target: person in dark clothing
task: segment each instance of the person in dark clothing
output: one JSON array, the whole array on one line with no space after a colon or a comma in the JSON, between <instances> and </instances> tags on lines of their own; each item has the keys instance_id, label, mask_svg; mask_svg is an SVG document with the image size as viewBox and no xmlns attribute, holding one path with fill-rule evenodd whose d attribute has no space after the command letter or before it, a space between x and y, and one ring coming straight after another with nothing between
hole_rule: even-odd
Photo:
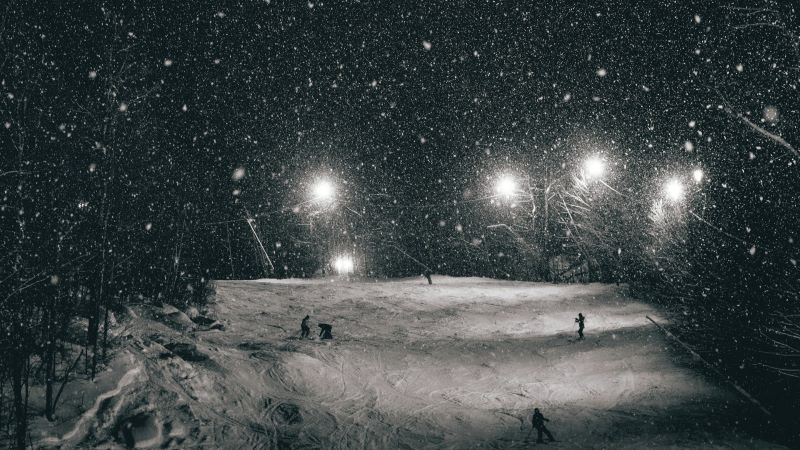
<instances>
[{"instance_id":1,"label":"person in dark clothing","mask_svg":"<svg viewBox=\"0 0 800 450\"><path fill-rule=\"evenodd\" d=\"M579 328L578 331L579 336L578 340L582 340L584 339L584 335L583 331L585 326L584 321L585 323L585 317L581 314L583 313L579 313L577 318L575 318L575 322L578 323Z\"/></svg>"},{"instance_id":2,"label":"person in dark clothing","mask_svg":"<svg viewBox=\"0 0 800 450\"><path fill-rule=\"evenodd\" d=\"M556 441L543 422L550 420L543 416L538 408L535 408L532 417L532 427L537 430L537 443L543 443L543 439L542 437L543 433L547 435L548 439L552 442Z\"/></svg>"},{"instance_id":3,"label":"person in dark clothing","mask_svg":"<svg viewBox=\"0 0 800 450\"><path fill-rule=\"evenodd\" d=\"M424 272L424 276L425 276L430 286L431 284L432 286L432 277L431 277L433 272L429 269L426 268Z\"/></svg>"},{"instance_id":4,"label":"person in dark clothing","mask_svg":"<svg viewBox=\"0 0 800 450\"><path fill-rule=\"evenodd\" d=\"M328 324L321 323L317 325L321 330L319 335L320 339L331 339L333 338L332 333L332 326Z\"/></svg>"},{"instance_id":5,"label":"person in dark clothing","mask_svg":"<svg viewBox=\"0 0 800 450\"><path fill-rule=\"evenodd\" d=\"M304 338L308 338L308 337L310 333L310 327L308 326L308 322L310 318L307 314L302 321L301 324L301 339Z\"/></svg>"}]
</instances>

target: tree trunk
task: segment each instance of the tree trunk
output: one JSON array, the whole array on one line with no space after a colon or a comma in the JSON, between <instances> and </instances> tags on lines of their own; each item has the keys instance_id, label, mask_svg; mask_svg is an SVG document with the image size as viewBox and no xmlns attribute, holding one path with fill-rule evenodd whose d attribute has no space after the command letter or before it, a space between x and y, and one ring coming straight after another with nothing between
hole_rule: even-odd
<instances>
[{"instance_id":1,"label":"tree trunk","mask_svg":"<svg viewBox=\"0 0 800 450\"><path fill-rule=\"evenodd\" d=\"M92 356L91 379L94 380L96 375L99 334L100 310L100 306L104 301L104 290L106 282L105 275L106 275L108 244L108 226L110 209L107 190L108 180L106 180L106 186L104 187L103 202L104 213L103 214L103 228L101 248L102 254L100 269L100 276L98 292L98 296L95 298L93 315L93 320L90 320L90 332L92 351Z\"/></svg>"},{"instance_id":2,"label":"tree trunk","mask_svg":"<svg viewBox=\"0 0 800 450\"><path fill-rule=\"evenodd\" d=\"M6 378L5 367L0 367L0 425L6 423L6 434L8 434L8 421L5 420L5 388Z\"/></svg>"},{"instance_id":3,"label":"tree trunk","mask_svg":"<svg viewBox=\"0 0 800 450\"><path fill-rule=\"evenodd\" d=\"M26 368L28 359L27 355L23 358L21 354L11 363L11 374L12 380L13 400L15 435L15 447L20 450L26 449L27 427L27 407L26 396L23 392L23 388L27 383L25 379L27 375Z\"/></svg>"},{"instance_id":4,"label":"tree trunk","mask_svg":"<svg viewBox=\"0 0 800 450\"><path fill-rule=\"evenodd\" d=\"M48 333L49 333L47 345L45 353L46 388L45 397L45 414L48 421L54 421L53 385L55 376L55 356L56 350L55 337L52 331L53 325L52 320L50 320Z\"/></svg>"},{"instance_id":5,"label":"tree trunk","mask_svg":"<svg viewBox=\"0 0 800 450\"><path fill-rule=\"evenodd\" d=\"M89 318L87 344L87 360L90 364L90 371L92 381L95 377L97 360L96 355L98 346L99 328L99 301L95 300L91 317ZM91 360L88 359L88 354L91 353Z\"/></svg>"},{"instance_id":6,"label":"tree trunk","mask_svg":"<svg viewBox=\"0 0 800 450\"><path fill-rule=\"evenodd\" d=\"M108 341L109 316L109 309L108 300L106 300L104 318L103 340L102 347L102 355L104 361L107 355Z\"/></svg>"},{"instance_id":7,"label":"tree trunk","mask_svg":"<svg viewBox=\"0 0 800 450\"><path fill-rule=\"evenodd\" d=\"M540 275L544 280L549 282L553 280L552 272L550 266L550 260L552 256L552 247L549 234L549 194L551 186L550 175L549 169L545 169L545 174L542 192L543 192L542 236L541 240L542 258L542 264L540 270Z\"/></svg>"}]
</instances>

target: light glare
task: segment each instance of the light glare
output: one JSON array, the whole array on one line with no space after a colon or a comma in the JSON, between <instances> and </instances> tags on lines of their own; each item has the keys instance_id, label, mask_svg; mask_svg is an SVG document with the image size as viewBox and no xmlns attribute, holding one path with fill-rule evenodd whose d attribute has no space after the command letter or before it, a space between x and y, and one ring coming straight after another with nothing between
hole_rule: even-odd
<instances>
[{"instance_id":1,"label":"light glare","mask_svg":"<svg viewBox=\"0 0 800 450\"><path fill-rule=\"evenodd\" d=\"M508 199L512 198L515 195L517 188L516 182L512 176L508 175L504 175L497 180L496 188L497 194L504 197Z\"/></svg>"},{"instance_id":2,"label":"light glare","mask_svg":"<svg viewBox=\"0 0 800 450\"><path fill-rule=\"evenodd\" d=\"M693 171L693 178L696 183L700 183L703 179L704 175L703 171L698 168Z\"/></svg>"},{"instance_id":3,"label":"light glare","mask_svg":"<svg viewBox=\"0 0 800 450\"><path fill-rule=\"evenodd\" d=\"M605 170L605 164L603 160L598 157L590 157L585 163L585 175L589 178L599 178L604 174Z\"/></svg>"},{"instance_id":4,"label":"light glare","mask_svg":"<svg viewBox=\"0 0 800 450\"><path fill-rule=\"evenodd\" d=\"M682 183L677 179L672 179L665 184L665 194L669 200L675 202L679 201L683 198L684 194L684 187Z\"/></svg>"},{"instance_id":5,"label":"light glare","mask_svg":"<svg viewBox=\"0 0 800 450\"><path fill-rule=\"evenodd\" d=\"M354 263L352 257L348 255L340 255L335 259L334 264L334 268L338 274L342 275L346 275L352 273L354 269Z\"/></svg>"},{"instance_id":6,"label":"light glare","mask_svg":"<svg viewBox=\"0 0 800 450\"><path fill-rule=\"evenodd\" d=\"M335 192L334 186L330 182L326 180L318 180L314 185L312 191L312 196L313 200L322 201L328 201L332 200Z\"/></svg>"}]
</instances>

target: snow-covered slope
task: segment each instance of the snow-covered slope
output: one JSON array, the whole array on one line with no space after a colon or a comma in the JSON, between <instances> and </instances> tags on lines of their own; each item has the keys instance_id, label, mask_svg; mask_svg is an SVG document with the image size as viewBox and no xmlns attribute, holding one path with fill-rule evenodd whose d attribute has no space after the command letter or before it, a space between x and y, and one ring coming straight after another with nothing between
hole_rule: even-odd
<instances>
[{"instance_id":1,"label":"snow-covered slope","mask_svg":"<svg viewBox=\"0 0 800 450\"><path fill-rule=\"evenodd\" d=\"M114 446L114 440L176 448L529 448L536 440L529 433L531 408L541 408L560 448L738 448L771 447L737 429L735 422L744 405L734 395L687 368L687 357L668 347L665 338L644 316L663 320L653 308L625 297L619 287L604 285L555 285L470 278L435 277L432 287L423 279L384 281L350 281L342 279L231 281L218 282L216 300L209 313L225 325L225 330L183 332L141 317L129 351L144 369L126 398L127 406L115 408L120 417L104 431L84 437L84 442ZM334 341L299 340L300 320L309 313L314 337L318 322L333 324ZM165 353L165 345L176 342L194 343L209 360L192 362ZM586 341L575 341L577 312L587 315Z\"/></svg>"}]
</instances>

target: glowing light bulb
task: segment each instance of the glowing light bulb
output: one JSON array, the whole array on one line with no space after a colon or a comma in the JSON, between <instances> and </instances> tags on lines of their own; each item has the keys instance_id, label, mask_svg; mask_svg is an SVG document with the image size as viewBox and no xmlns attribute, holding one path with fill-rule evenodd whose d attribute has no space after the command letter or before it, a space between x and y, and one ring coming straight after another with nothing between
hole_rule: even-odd
<instances>
[{"instance_id":1,"label":"glowing light bulb","mask_svg":"<svg viewBox=\"0 0 800 450\"><path fill-rule=\"evenodd\" d=\"M516 182L512 176L508 175L504 175L497 180L496 188L497 194L508 199L513 198L517 190L517 186Z\"/></svg>"},{"instance_id":2,"label":"glowing light bulb","mask_svg":"<svg viewBox=\"0 0 800 450\"><path fill-rule=\"evenodd\" d=\"M671 179L665 184L664 191L665 194L668 199L674 202L680 201L684 195L685 189L682 183L677 179Z\"/></svg>"},{"instance_id":3,"label":"glowing light bulb","mask_svg":"<svg viewBox=\"0 0 800 450\"><path fill-rule=\"evenodd\" d=\"M698 168L693 171L692 175L695 182L698 183L702 182L704 175L702 169Z\"/></svg>"},{"instance_id":4,"label":"glowing light bulb","mask_svg":"<svg viewBox=\"0 0 800 450\"><path fill-rule=\"evenodd\" d=\"M339 255L334 261L334 268L338 274L343 275L349 274L353 272L354 268L354 263L352 257L348 255Z\"/></svg>"},{"instance_id":5,"label":"glowing light bulb","mask_svg":"<svg viewBox=\"0 0 800 450\"><path fill-rule=\"evenodd\" d=\"M333 199L335 192L335 188L329 181L325 180L318 180L314 185L312 189L312 196L313 200L321 201L325 202L330 201Z\"/></svg>"},{"instance_id":6,"label":"glowing light bulb","mask_svg":"<svg viewBox=\"0 0 800 450\"><path fill-rule=\"evenodd\" d=\"M604 161L600 158L595 156L590 158L586 161L584 166L585 172L585 176L588 178L598 178L602 176L605 172L605 165Z\"/></svg>"}]
</instances>

